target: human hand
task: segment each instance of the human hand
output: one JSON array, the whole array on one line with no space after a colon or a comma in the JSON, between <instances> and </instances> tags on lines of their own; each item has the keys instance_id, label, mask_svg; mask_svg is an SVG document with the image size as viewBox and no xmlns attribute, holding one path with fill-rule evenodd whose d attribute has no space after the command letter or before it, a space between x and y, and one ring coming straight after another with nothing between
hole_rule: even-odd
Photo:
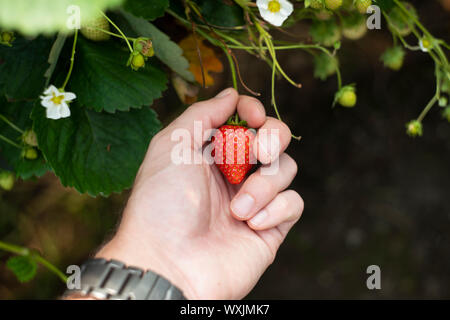
<instances>
[{"instance_id":1,"label":"human hand","mask_svg":"<svg viewBox=\"0 0 450 320\"><path fill-rule=\"evenodd\" d=\"M128 265L149 269L165 277L182 290L188 299L239 299L246 296L273 260L280 245L303 211L303 201L296 191L286 190L297 173L297 164L284 151L290 142L291 134L287 126L280 121L266 116L263 105L256 99L238 95L234 89L226 89L214 98L193 104L179 117L152 139L148 151L135 180L135 184L116 235L98 252L97 257L120 260ZM221 126L237 110L241 119L247 121L249 127L269 130L278 129L280 150L276 150L276 154L268 154L260 150L270 150L257 135L255 142L258 146L258 160L268 166L279 157L279 168L275 175L261 175L261 167L249 176L241 185L230 185L215 165L201 164L175 164L171 158L172 149L177 143L170 138L175 129L185 128L193 135L195 121L202 121L203 131ZM193 152L202 153L202 147L193 145Z\"/></svg>"}]
</instances>

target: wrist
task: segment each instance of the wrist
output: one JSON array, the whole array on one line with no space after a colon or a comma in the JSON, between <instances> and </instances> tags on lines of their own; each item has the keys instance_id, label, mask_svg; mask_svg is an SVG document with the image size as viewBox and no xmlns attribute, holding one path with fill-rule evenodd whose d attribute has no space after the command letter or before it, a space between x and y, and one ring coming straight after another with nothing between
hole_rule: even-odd
<instances>
[{"instance_id":1,"label":"wrist","mask_svg":"<svg viewBox=\"0 0 450 320\"><path fill-rule=\"evenodd\" d=\"M184 296L190 300L198 298L193 288L181 270L162 252L150 244L134 239L130 236L123 237L121 234L117 234L114 238L101 248L95 256L97 258L103 258L109 260L113 259L121 262L128 266L133 266L145 270L150 270L169 280L172 284L182 291Z\"/></svg>"}]
</instances>

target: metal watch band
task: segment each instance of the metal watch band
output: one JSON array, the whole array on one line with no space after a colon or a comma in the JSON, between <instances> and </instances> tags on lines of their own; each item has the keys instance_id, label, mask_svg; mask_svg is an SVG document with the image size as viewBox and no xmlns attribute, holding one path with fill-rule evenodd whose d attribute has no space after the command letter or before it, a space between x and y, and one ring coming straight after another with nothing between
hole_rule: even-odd
<instances>
[{"instance_id":1,"label":"metal watch band","mask_svg":"<svg viewBox=\"0 0 450 320\"><path fill-rule=\"evenodd\" d=\"M67 290L65 295L77 293L84 295L88 295L98 299L121 300L186 300L181 291L164 278L151 271L145 272L141 269L133 267L127 267L121 262L114 260L108 260L95 258L87 261L81 266L81 289Z\"/></svg>"}]
</instances>

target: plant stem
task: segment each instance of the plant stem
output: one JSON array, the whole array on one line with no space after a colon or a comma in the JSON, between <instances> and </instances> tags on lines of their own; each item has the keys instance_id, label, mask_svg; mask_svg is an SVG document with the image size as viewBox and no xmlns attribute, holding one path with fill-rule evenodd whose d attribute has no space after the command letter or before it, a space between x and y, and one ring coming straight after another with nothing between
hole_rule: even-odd
<instances>
[{"instance_id":1,"label":"plant stem","mask_svg":"<svg viewBox=\"0 0 450 320\"><path fill-rule=\"evenodd\" d=\"M417 121L421 122L425 117L430 110L435 104L438 100L438 96L436 95L434 95L432 99L431 99L427 105L423 110L417 119Z\"/></svg>"},{"instance_id":2,"label":"plant stem","mask_svg":"<svg viewBox=\"0 0 450 320\"><path fill-rule=\"evenodd\" d=\"M235 66L234 62L231 56L227 51L226 48L223 48L223 52L224 51L229 63L232 77L233 87L234 89L238 90L237 84L237 80Z\"/></svg>"},{"instance_id":3,"label":"plant stem","mask_svg":"<svg viewBox=\"0 0 450 320\"><path fill-rule=\"evenodd\" d=\"M15 130L23 135L24 131L15 125L4 116L0 114L0 119L2 120Z\"/></svg>"},{"instance_id":4,"label":"plant stem","mask_svg":"<svg viewBox=\"0 0 450 320\"><path fill-rule=\"evenodd\" d=\"M37 254L32 254L32 252L27 248L8 243L0 241L0 249L17 255L24 256L29 256L37 262L45 267L50 271L56 275L65 283L67 282L67 276L50 262L41 256Z\"/></svg>"},{"instance_id":5,"label":"plant stem","mask_svg":"<svg viewBox=\"0 0 450 320\"><path fill-rule=\"evenodd\" d=\"M101 11L101 13L109 23L111 23L117 31L121 34L123 39L125 40L129 48L130 52L133 52L133 48L131 46L130 41L129 43L128 39L121 30L110 18L106 16L106 14Z\"/></svg>"},{"instance_id":6,"label":"plant stem","mask_svg":"<svg viewBox=\"0 0 450 320\"><path fill-rule=\"evenodd\" d=\"M8 138L0 134L0 140L2 140L11 145L19 149L22 149L22 147Z\"/></svg>"},{"instance_id":7,"label":"plant stem","mask_svg":"<svg viewBox=\"0 0 450 320\"><path fill-rule=\"evenodd\" d=\"M127 39L131 41L135 41L137 39L135 38L129 37L123 38L123 36L122 35L111 32L110 31L95 27L92 29L99 31L100 31L106 34L119 38L124 39L124 40Z\"/></svg>"},{"instance_id":8,"label":"plant stem","mask_svg":"<svg viewBox=\"0 0 450 320\"><path fill-rule=\"evenodd\" d=\"M61 88L63 90L64 90L69 80L73 69L75 53L76 45L78 37L78 30L75 30L75 32L73 44L71 57L70 62L70 67L68 73L64 82Z\"/></svg>"}]
</instances>

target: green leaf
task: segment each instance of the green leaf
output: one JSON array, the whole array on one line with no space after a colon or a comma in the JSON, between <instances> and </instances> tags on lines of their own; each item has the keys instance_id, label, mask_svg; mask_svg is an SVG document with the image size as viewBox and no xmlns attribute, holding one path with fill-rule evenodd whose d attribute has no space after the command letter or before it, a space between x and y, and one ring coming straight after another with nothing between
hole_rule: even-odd
<instances>
[{"instance_id":1,"label":"green leaf","mask_svg":"<svg viewBox=\"0 0 450 320\"><path fill-rule=\"evenodd\" d=\"M59 57L64 46L67 37L68 36L62 33L58 33L58 34L51 48L48 59L49 66L44 75L46 79L45 87L48 87L50 81L57 64L59 59Z\"/></svg>"},{"instance_id":2,"label":"green leaf","mask_svg":"<svg viewBox=\"0 0 450 320\"><path fill-rule=\"evenodd\" d=\"M242 8L234 3L233 1L228 2L221 0L197 0L203 16L208 23L216 26L231 27L240 26L244 25L244 14Z\"/></svg>"},{"instance_id":3,"label":"green leaf","mask_svg":"<svg viewBox=\"0 0 450 320\"><path fill-rule=\"evenodd\" d=\"M126 0L124 4L124 9L129 12L136 16L141 17L147 20L153 20L164 15L165 11L169 6L169 0L150 1L134 0Z\"/></svg>"},{"instance_id":4,"label":"green leaf","mask_svg":"<svg viewBox=\"0 0 450 320\"><path fill-rule=\"evenodd\" d=\"M129 53L109 42L103 43L95 43L79 38L78 43L75 64L72 77L69 83L71 91L75 92L80 103L97 111L103 110L113 113L117 110L122 111L126 111L132 108L139 108L145 105L151 105L155 99L160 98L166 87L167 78L164 72L151 64L151 59L147 61L146 66L138 71L134 71L126 65L129 55Z\"/></svg>"},{"instance_id":5,"label":"green leaf","mask_svg":"<svg viewBox=\"0 0 450 320\"><path fill-rule=\"evenodd\" d=\"M45 81L44 75L48 67L47 61L52 44L52 40L44 37L38 37L32 41L26 40L23 38L19 38L14 41L12 47L0 46L0 94L6 94L9 98L16 99L31 99L36 98L43 92Z\"/></svg>"},{"instance_id":6,"label":"green leaf","mask_svg":"<svg viewBox=\"0 0 450 320\"><path fill-rule=\"evenodd\" d=\"M82 15L84 21L88 21L94 19L99 16L99 10L105 10L122 4L123 0L31 0L0 0L0 26L5 29L15 29L26 35L36 35L40 33L48 34L60 31L66 32L69 31L66 23L73 21L77 11Z\"/></svg>"},{"instance_id":7,"label":"green leaf","mask_svg":"<svg viewBox=\"0 0 450 320\"><path fill-rule=\"evenodd\" d=\"M37 105L34 109L32 115L35 130L40 147L57 176L61 179L62 185L74 187L81 193L87 192L92 195L107 195L131 187L138 169L142 161L151 138L157 133L161 126L155 112L147 107L140 109L134 109L129 112L100 113L86 109L75 102L71 107L71 117L57 120L46 119L45 108Z\"/></svg>"},{"instance_id":8,"label":"green leaf","mask_svg":"<svg viewBox=\"0 0 450 320\"><path fill-rule=\"evenodd\" d=\"M35 260L29 257L25 256L13 256L7 260L6 265L15 275L17 277L18 281L22 283L27 282L31 280L35 277L37 269L37 264Z\"/></svg>"},{"instance_id":9,"label":"green leaf","mask_svg":"<svg viewBox=\"0 0 450 320\"><path fill-rule=\"evenodd\" d=\"M148 37L152 39L155 55L164 63L174 71L184 78L189 81L194 81L194 77L189 70L189 63L186 58L182 56L183 51L176 43L172 42L168 36L146 20L134 16L124 11L123 14L134 31L141 36Z\"/></svg>"},{"instance_id":10,"label":"green leaf","mask_svg":"<svg viewBox=\"0 0 450 320\"><path fill-rule=\"evenodd\" d=\"M381 9L385 11L390 9L395 6L395 2L394 4L393 0L375 0L375 4L379 6L380 6Z\"/></svg>"},{"instance_id":11,"label":"green leaf","mask_svg":"<svg viewBox=\"0 0 450 320\"><path fill-rule=\"evenodd\" d=\"M31 160L23 158L21 154L22 150L15 147L3 141L0 141L0 154L14 170L17 176L23 179L28 179L35 176L39 177L46 173L50 168L40 153L36 160ZM34 103L32 102L8 102L2 97L0 97L0 113L15 125L24 131L32 127L32 123L30 116ZM0 120L0 134L8 138L17 144L21 145L21 134L12 128L2 120Z\"/></svg>"}]
</instances>

